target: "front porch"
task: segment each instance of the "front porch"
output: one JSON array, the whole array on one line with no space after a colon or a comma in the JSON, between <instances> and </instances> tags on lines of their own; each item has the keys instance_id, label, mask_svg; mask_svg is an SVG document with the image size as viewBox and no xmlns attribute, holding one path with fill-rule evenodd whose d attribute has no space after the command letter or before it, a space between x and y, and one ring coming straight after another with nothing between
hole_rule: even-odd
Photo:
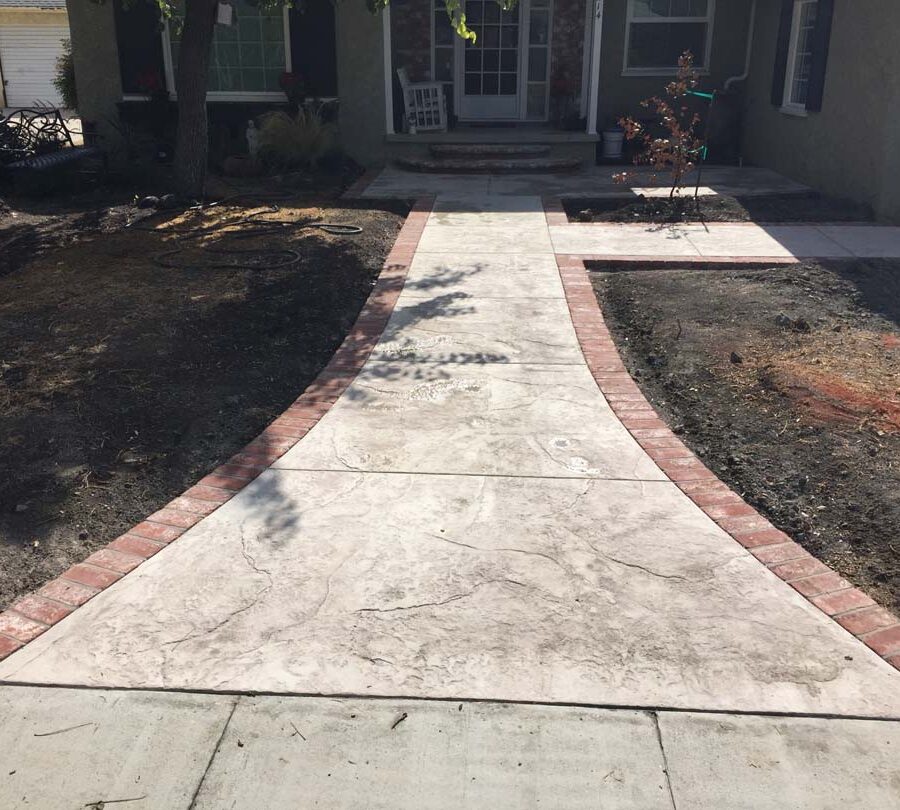
<instances>
[{"instance_id":1,"label":"front porch","mask_svg":"<svg viewBox=\"0 0 900 810\"><path fill-rule=\"evenodd\" d=\"M461 124L445 132L393 133L386 136L386 156L388 160L414 170L456 172L479 171L479 161L485 167L480 170L503 172L504 166L509 170L552 171L569 170L594 164L598 134L554 129L546 125L523 124L478 126Z\"/></svg>"},{"instance_id":2,"label":"front porch","mask_svg":"<svg viewBox=\"0 0 900 810\"><path fill-rule=\"evenodd\" d=\"M524 157L537 155L561 166L594 163L597 140L597 64L601 19L592 0L520 0L512 10L504 12L494 0L465 0L466 23L476 36L474 43L455 35L442 0L395 0L386 12L384 25L386 158L414 162L443 157L441 146L451 153L469 144L469 157L496 152ZM397 75L420 87L430 84L432 96L440 97L440 114L425 127L419 126L411 109L410 94Z\"/></svg>"}]
</instances>

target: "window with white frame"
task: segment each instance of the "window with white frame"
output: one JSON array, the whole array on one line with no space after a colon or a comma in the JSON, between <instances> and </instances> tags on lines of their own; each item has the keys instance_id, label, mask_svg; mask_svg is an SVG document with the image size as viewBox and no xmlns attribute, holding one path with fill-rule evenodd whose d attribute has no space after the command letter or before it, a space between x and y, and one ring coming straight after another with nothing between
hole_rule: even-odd
<instances>
[{"instance_id":1,"label":"window with white frame","mask_svg":"<svg viewBox=\"0 0 900 810\"><path fill-rule=\"evenodd\" d=\"M715 0L628 0L624 72L629 73L664 74L674 73L677 67L678 58L686 51L690 51L694 58L694 66L702 71L708 67L711 45Z\"/></svg>"},{"instance_id":2,"label":"window with white frame","mask_svg":"<svg viewBox=\"0 0 900 810\"><path fill-rule=\"evenodd\" d=\"M818 6L818 0L795 0L787 65L783 105L786 111L805 112L806 108L813 55L813 35L816 25Z\"/></svg>"},{"instance_id":3,"label":"window with white frame","mask_svg":"<svg viewBox=\"0 0 900 810\"><path fill-rule=\"evenodd\" d=\"M282 8L261 8L249 0L230 0L234 10L232 25L216 24L211 53L208 91L211 99L230 99L283 97L281 75L290 71L290 59L287 39L286 10ZM168 25L163 45L168 51L167 68L170 89L174 90L174 77L177 72L181 25L176 13L176 19Z\"/></svg>"}]
</instances>

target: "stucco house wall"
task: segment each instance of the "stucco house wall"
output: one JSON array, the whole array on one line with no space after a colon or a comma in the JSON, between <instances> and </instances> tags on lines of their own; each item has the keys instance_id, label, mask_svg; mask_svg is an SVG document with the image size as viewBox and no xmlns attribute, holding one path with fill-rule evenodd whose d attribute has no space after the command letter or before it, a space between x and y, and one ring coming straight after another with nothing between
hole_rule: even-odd
<instances>
[{"instance_id":1,"label":"stucco house wall","mask_svg":"<svg viewBox=\"0 0 900 810\"><path fill-rule=\"evenodd\" d=\"M336 4L336 41L339 107L339 123L341 143L348 155L363 165L375 165L384 161L385 149L386 117L384 63L384 34L385 14L371 14L360 0Z\"/></svg>"},{"instance_id":2,"label":"stucco house wall","mask_svg":"<svg viewBox=\"0 0 900 810\"><path fill-rule=\"evenodd\" d=\"M643 112L639 104L642 100L655 95L662 95L668 79L664 76L623 76L626 39L627 0L605 0L601 45L598 123L599 130L615 124L623 115L639 115ZM702 87L706 89L721 89L726 79L744 72L747 33L750 15L750 0L716 0L714 16L709 70L703 74Z\"/></svg>"},{"instance_id":3,"label":"stucco house wall","mask_svg":"<svg viewBox=\"0 0 900 810\"><path fill-rule=\"evenodd\" d=\"M897 36L900 31L900 4L895 0L836 0L834 11L821 112L810 112L804 117L786 114L770 103L779 23L780 0L759 0L750 76L747 83L744 123L744 154L747 159L828 192L870 204L881 218L900 222L900 120L895 105L900 99L900 50L897 46Z\"/></svg>"},{"instance_id":4,"label":"stucco house wall","mask_svg":"<svg viewBox=\"0 0 900 810\"><path fill-rule=\"evenodd\" d=\"M96 3L91 0L66 0L78 97L79 113L86 131L94 127L113 154L121 136L114 124L118 121L117 103L122 97L113 3Z\"/></svg>"}]
</instances>

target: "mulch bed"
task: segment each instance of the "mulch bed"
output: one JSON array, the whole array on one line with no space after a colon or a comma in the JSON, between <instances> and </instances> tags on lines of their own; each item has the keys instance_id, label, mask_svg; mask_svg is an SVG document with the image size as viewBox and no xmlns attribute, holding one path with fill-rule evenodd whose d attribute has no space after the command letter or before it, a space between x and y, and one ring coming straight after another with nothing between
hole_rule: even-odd
<instances>
[{"instance_id":1,"label":"mulch bed","mask_svg":"<svg viewBox=\"0 0 900 810\"><path fill-rule=\"evenodd\" d=\"M587 199L565 199L562 203L571 222L641 223L678 222L742 222L775 223L871 221L872 211L866 206L848 201L833 199L814 192L798 194L777 194L735 197L727 196L701 196L695 199L687 189L680 198L632 196L628 197Z\"/></svg>"},{"instance_id":2,"label":"mulch bed","mask_svg":"<svg viewBox=\"0 0 900 810\"><path fill-rule=\"evenodd\" d=\"M704 463L776 525L887 608L900 612L900 261L880 260L808 264L767 269L641 270L609 265L593 276L596 294L628 369L653 405Z\"/></svg>"},{"instance_id":3,"label":"mulch bed","mask_svg":"<svg viewBox=\"0 0 900 810\"><path fill-rule=\"evenodd\" d=\"M169 501L248 442L303 391L335 352L369 294L408 210L404 203L364 203L308 198L280 199L277 214L251 201L187 215L160 213L127 230L125 224L143 215L124 201L110 209L92 199L0 216L0 243L17 240L0 269L0 607L55 576ZM206 228L254 213L299 224L247 239L228 238L236 229L222 226L195 240L174 236L172 229ZM336 236L298 225L315 219L362 226L360 236ZM284 266L285 250L299 253L299 263ZM257 269L218 267L235 261ZM184 244L189 250L154 259ZM214 253L222 248L250 253Z\"/></svg>"}]
</instances>

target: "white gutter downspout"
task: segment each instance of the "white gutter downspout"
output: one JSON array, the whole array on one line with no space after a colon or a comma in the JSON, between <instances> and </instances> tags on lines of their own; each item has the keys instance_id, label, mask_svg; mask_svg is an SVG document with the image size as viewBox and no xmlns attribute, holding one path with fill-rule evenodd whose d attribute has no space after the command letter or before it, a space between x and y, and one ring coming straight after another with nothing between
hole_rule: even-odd
<instances>
[{"instance_id":1,"label":"white gutter downspout","mask_svg":"<svg viewBox=\"0 0 900 810\"><path fill-rule=\"evenodd\" d=\"M587 133L591 135L597 135L597 124L600 75L600 58L604 5L604 0L595 0L595 11L593 25L593 35L590 56L590 93L587 117Z\"/></svg>"},{"instance_id":2,"label":"white gutter downspout","mask_svg":"<svg viewBox=\"0 0 900 810\"><path fill-rule=\"evenodd\" d=\"M391 44L391 29L390 6L389 4L384 7L382 14L383 34L383 48L385 103L386 127L386 135L394 135L393 88L393 82Z\"/></svg>"},{"instance_id":3,"label":"white gutter downspout","mask_svg":"<svg viewBox=\"0 0 900 810\"><path fill-rule=\"evenodd\" d=\"M725 81L723 87L726 92L729 91L734 84L746 80L749 74L754 35L757 4L757 0L753 0L751 8L748 30L747 46L746 50L744 71L739 75L732 76Z\"/></svg>"}]
</instances>

